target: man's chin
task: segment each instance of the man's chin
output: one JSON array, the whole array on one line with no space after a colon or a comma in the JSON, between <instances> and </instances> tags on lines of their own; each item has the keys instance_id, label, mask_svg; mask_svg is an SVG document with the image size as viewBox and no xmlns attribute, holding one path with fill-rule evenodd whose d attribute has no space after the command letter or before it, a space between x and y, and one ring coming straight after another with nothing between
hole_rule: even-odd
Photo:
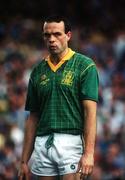
<instances>
[{"instance_id":1,"label":"man's chin","mask_svg":"<svg viewBox=\"0 0 125 180\"><path fill-rule=\"evenodd\" d=\"M49 49L49 52L53 55L55 55L59 53L57 49Z\"/></svg>"}]
</instances>

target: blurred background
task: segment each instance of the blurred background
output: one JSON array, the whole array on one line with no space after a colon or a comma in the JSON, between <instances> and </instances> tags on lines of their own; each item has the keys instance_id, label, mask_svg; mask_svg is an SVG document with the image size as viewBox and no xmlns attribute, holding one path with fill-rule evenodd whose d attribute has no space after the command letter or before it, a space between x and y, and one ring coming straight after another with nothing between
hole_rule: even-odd
<instances>
[{"instance_id":1,"label":"blurred background","mask_svg":"<svg viewBox=\"0 0 125 180\"><path fill-rule=\"evenodd\" d=\"M95 165L91 180L125 180L125 114L125 9L125 0L90 0L78 1L72 0L54 1L46 0L28 1L20 0L10 0L8 2L1 0L0 11L0 180L17 180L17 173L21 153L24 133L24 124L27 118L29 112L24 111L25 101L29 77L34 64L38 62L47 55L42 38L42 28L43 18L54 13L64 15L71 20L73 36L70 45L73 50L78 51L92 58L95 62L98 68L100 82L99 95L99 99L97 117L98 124L95 157ZM31 180L36 178L31 176Z\"/></svg>"}]
</instances>

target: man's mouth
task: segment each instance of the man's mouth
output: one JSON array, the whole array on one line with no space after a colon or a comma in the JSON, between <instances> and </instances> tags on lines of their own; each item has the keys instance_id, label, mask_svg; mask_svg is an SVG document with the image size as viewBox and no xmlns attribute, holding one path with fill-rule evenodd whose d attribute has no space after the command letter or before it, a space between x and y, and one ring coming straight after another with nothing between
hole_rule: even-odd
<instances>
[{"instance_id":1,"label":"man's mouth","mask_svg":"<svg viewBox=\"0 0 125 180\"><path fill-rule=\"evenodd\" d=\"M58 48L55 46L49 46L49 49L52 50L56 50Z\"/></svg>"}]
</instances>

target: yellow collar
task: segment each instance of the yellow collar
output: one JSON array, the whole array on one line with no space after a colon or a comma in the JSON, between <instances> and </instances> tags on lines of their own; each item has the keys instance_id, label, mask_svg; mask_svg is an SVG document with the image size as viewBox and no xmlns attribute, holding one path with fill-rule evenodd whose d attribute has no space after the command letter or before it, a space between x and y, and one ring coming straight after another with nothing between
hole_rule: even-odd
<instances>
[{"instance_id":1,"label":"yellow collar","mask_svg":"<svg viewBox=\"0 0 125 180\"><path fill-rule=\"evenodd\" d=\"M68 52L60 61L57 65L54 65L51 61L50 56L47 57L46 60L47 61L49 66L50 66L51 70L55 72L59 69L64 62L68 60L74 55L75 51L72 51L69 47Z\"/></svg>"}]
</instances>

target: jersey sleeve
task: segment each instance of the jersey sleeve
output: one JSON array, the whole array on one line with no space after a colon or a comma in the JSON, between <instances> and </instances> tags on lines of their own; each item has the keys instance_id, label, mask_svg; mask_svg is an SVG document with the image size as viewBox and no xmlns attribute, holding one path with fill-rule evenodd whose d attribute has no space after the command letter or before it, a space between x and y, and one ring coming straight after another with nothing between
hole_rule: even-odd
<instances>
[{"instance_id":1,"label":"jersey sleeve","mask_svg":"<svg viewBox=\"0 0 125 180\"><path fill-rule=\"evenodd\" d=\"M29 81L27 94L25 106L25 110L34 112L38 112L39 110L38 101L36 89L34 84L32 78L30 78Z\"/></svg>"},{"instance_id":2,"label":"jersey sleeve","mask_svg":"<svg viewBox=\"0 0 125 180\"><path fill-rule=\"evenodd\" d=\"M98 100L98 93L99 81L97 69L95 64L93 63L89 65L81 72L81 83L80 96L81 100L92 100L97 102Z\"/></svg>"}]
</instances>

